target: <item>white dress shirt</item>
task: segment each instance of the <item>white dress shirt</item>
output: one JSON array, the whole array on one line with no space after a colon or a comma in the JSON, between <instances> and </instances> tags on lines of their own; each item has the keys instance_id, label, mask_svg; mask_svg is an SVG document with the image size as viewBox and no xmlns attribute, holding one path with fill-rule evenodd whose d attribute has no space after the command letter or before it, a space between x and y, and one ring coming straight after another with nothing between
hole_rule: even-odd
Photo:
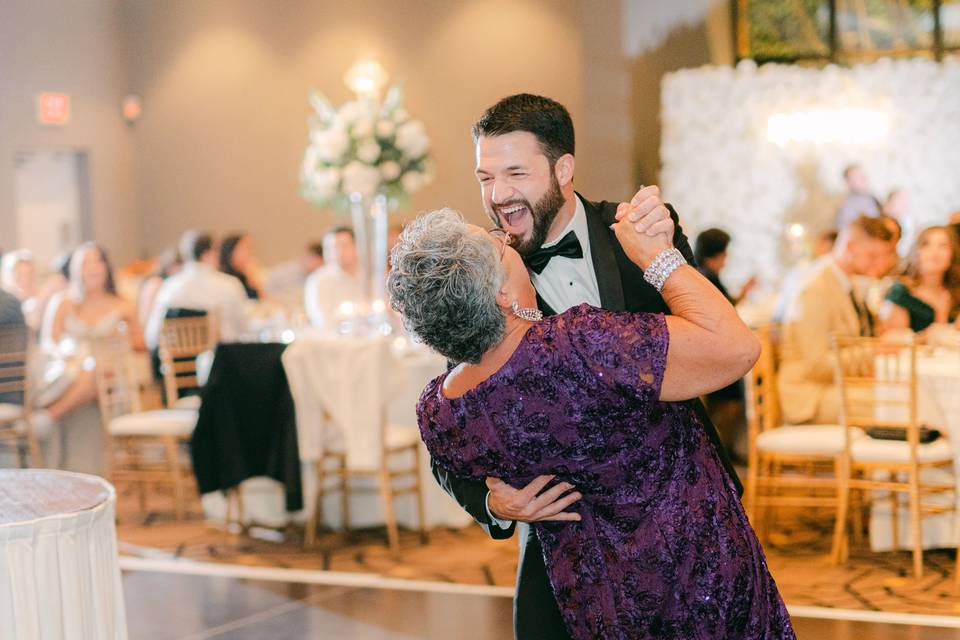
<instances>
[{"instance_id":1,"label":"white dress shirt","mask_svg":"<svg viewBox=\"0 0 960 640\"><path fill-rule=\"evenodd\" d=\"M333 263L316 270L308 277L304 286L304 299L305 309L312 325L319 328L333 328L333 320L337 315L341 304L345 302L358 303L363 295L360 278L356 276L349 275Z\"/></svg>"},{"instance_id":2,"label":"white dress shirt","mask_svg":"<svg viewBox=\"0 0 960 640\"><path fill-rule=\"evenodd\" d=\"M165 280L159 289L144 334L146 344L151 350L157 348L161 328L168 309L175 308L185 308L203 310L216 314L219 320L219 341L235 341L240 337L246 326L244 307L248 300L243 286L237 278L223 273L206 264L190 262L178 273Z\"/></svg>"},{"instance_id":3,"label":"white dress shirt","mask_svg":"<svg viewBox=\"0 0 960 640\"><path fill-rule=\"evenodd\" d=\"M543 300L558 314L580 304L586 303L599 308L601 304L597 280L592 259L585 208L577 195L575 212L567 226L560 232L554 241L543 244L544 248L557 244L568 232L573 231L580 243L583 251L583 257L579 259L560 256L554 256L540 274L530 271L531 281Z\"/></svg>"},{"instance_id":4,"label":"white dress shirt","mask_svg":"<svg viewBox=\"0 0 960 640\"><path fill-rule=\"evenodd\" d=\"M581 259L554 256L540 274L530 271L531 282L544 301L558 314L578 305L586 303L599 308L601 303L595 270L592 259L585 207L577 195L574 216L553 242L545 243L542 247L549 247L558 243L568 232L573 231L581 245L583 255ZM489 491L486 497L488 515L499 528L507 529L513 521L497 519L489 508Z\"/></svg>"}]
</instances>

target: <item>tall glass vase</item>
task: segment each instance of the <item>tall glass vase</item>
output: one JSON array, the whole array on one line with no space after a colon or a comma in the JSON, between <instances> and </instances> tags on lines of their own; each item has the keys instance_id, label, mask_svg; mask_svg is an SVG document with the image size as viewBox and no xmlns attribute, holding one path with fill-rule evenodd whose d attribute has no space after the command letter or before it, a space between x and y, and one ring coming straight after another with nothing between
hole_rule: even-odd
<instances>
[{"instance_id":1,"label":"tall glass vase","mask_svg":"<svg viewBox=\"0 0 960 640\"><path fill-rule=\"evenodd\" d=\"M366 318L369 328L383 331L386 320L386 286L388 218L387 197L381 194L366 198L355 192L350 195L352 221L354 230L358 255L358 274L361 281L362 297L358 305L357 312Z\"/></svg>"}]
</instances>

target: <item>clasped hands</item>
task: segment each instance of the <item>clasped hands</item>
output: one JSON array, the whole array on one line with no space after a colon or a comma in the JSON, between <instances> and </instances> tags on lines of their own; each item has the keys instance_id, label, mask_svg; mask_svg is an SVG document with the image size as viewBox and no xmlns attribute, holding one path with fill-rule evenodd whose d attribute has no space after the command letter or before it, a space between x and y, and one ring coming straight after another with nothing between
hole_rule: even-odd
<instances>
[{"instance_id":1,"label":"clasped hands","mask_svg":"<svg viewBox=\"0 0 960 640\"><path fill-rule=\"evenodd\" d=\"M541 475L519 490L496 477L488 477L485 482L489 490L488 505L491 513L499 519L530 523L541 521L578 521L582 518L578 513L565 511L569 507L583 497L569 482L560 482L544 491L555 475ZM628 256L641 267L645 267L661 249L671 247L675 227L668 210L661 199L659 187L651 185L641 188L628 203L620 203L617 208L616 221L612 227Z\"/></svg>"}]
</instances>

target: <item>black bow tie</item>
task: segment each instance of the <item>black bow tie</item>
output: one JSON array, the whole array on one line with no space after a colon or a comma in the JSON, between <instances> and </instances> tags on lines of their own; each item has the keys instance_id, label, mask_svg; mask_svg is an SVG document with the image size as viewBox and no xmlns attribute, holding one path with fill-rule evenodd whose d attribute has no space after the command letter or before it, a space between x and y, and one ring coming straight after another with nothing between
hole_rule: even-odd
<instances>
[{"instance_id":1,"label":"black bow tie","mask_svg":"<svg viewBox=\"0 0 960 640\"><path fill-rule=\"evenodd\" d=\"M543 271L551 259L556 256L560 256L568 258L578 259L583 257L583 252L582 247L574 231L570 231L556 244L552 246L540 248L524 258L524 261L528 268L539 274Z\"/></svg>"}]
</instances>

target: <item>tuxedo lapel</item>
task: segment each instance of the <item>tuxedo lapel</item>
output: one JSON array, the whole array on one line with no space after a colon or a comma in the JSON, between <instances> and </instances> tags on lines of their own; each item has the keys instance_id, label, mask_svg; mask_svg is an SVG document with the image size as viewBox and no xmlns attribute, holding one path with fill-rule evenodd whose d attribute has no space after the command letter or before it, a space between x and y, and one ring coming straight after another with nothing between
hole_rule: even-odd
<instances>
[{"instance_id":1,"label":"tuxedo lapel","mask_svg":"<svg viewBox=\"0 0 960 640\"><path fill-rule=\"evenodd\" d=\"M546 316L550 316L557 315L555 311L541 296L539 292L536 292L536 298L538 309Z\"/></svg>"},{"instance_id":2,"label":"tuxedo lapel","mask_svg":"<svg viewBox=\"0 0 960 640\"><path fill-rule=\"evenodd\" d=\"M591 255L593 265L597 281L600 299L602 308L614 311L625 311L626 307L620 269L617 262L613 244L613 232L605 223L599 209L580 195L576 194L583 203L586 214Z\"/></svg>"}]
</instances>

